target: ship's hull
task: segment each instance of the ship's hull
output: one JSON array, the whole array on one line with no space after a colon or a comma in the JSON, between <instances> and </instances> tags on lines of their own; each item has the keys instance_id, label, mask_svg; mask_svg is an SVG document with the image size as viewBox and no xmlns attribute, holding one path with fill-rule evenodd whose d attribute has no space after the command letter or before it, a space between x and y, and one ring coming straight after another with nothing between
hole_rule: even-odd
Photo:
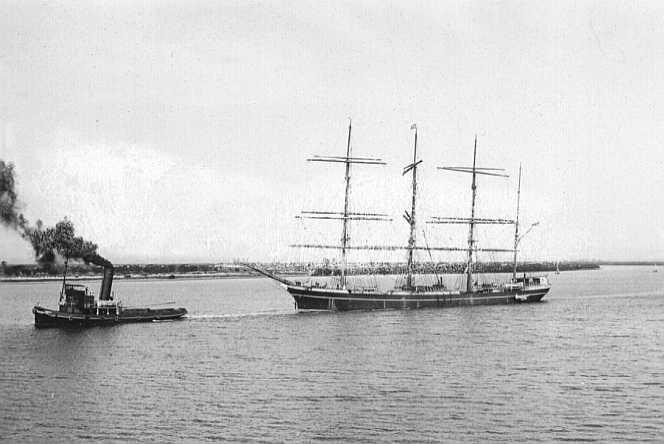
<instances>
[{"instance_id":1,"label":"ship's hull","mask_svg":"<svg viewBox=\"0 0 664 444\"><path fill-rule=\"evenodd\" d=\"M549 287L539 287L516 291L496 290L469 293L461 292L439 291L408 292L402 291L381 292L345 290L295 286L289 285L285 288L294 298L296 308L302 310L337 310L341 311L354 310L399 309L409 309L454 307L476 305L491 305L539 302L549 292Z\"/></svg>"},{"instance_id":2,"label":"ship's hull","mask_svg":"<svg viewBox=\"0 0 664 444\"><path fill-rule=\"evenodd\" d=\"M128 309L122 310L119 315L100 315L76 313L67 313L36 306L32 309L35 317L35 326L38 328L67 328L65 327L76 328L98 326L106 326L127 323L163 321L180 319L187 314L187 310L182 308L149 309L151 308Z\"/></svg>"}]
</instances>

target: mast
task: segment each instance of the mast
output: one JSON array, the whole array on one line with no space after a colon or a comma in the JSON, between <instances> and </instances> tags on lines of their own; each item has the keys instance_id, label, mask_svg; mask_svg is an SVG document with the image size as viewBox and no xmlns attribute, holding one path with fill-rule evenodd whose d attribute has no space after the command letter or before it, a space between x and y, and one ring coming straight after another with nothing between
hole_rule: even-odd
<instances>
[{"instance_id":1,"label":"mast","mask_svg":"<svg viewBox=\"0 0 664 444\"><path fill-rule=\"evenodd\" d=\"M59 301L62 302L65 292L66 282L66 278L68 263L68 255L66 255L65 258L64 268L63 275L63 280L62 284L60 297Z\"/></svg>"},{"instance_id":2,"label":"mast","mask_svg":"<svg viewBox=\"0 0 664 444\"><path fill-rule=\"evenodd\" d=\"M471 215L469 223L468 249L467 266L466 290L469 294L472 290L472 257L474 242L475 209L476 193L476 159L477 137L475 135L472 172L472 194Z\"/></svg>"},{"instance_id":3,"label":"mast","mask_svg":"<svg viewBox=\"0 0 664 444\"><path fill-rule=\"evenodd\" d=\"M348 210L349 202L350 180L350 154L351 140L352 120L349 119L347 147L345 163L345 194L343 216L343 225L341 243L341 266L340 285L342 289L346 289L346 254L348 238Z\"/></svg>"},{"instance_id":4,"label":"mast","mask_svg":"<svg viewBox=\"0 0 664 444\"><path fill-rule=\"evenodd\" d=\"M513 272L512 281L514 282L516 281L517 265L517 250L519 238L519 224L520 202L520 197L521 175L521 163L519 169L518 185L517 194L517 200L516 215L515 224L514 245L514 249Z\"/></svg>"},{"instance_id":5,"label":"mast","mask_svg":"<svg viewBox=\"0 0 664 444\"><path fill-rule=\"evenodd\" d=\"M506 219L494 218L475 218L477 175L500 177L505 178L509 177L502 168L477 167L476 163L477 143L477 136L475 136L472 167L459 166L449 167L438 167L438 169L456 172L472 174L472 183L471 187L472 191L471 212L470 218L452 217L434 217L427 223L444 224L469 224L468 245L466 249L467 255L466 282L466 292L472 293L473 252L482 251L505 252L514 252L510 249L481 249L475 248L474 229L476 224L514 224L515 221Z\"/></svg>"},{"instance_id":6,"label":"mast","mask_svg":"<svg viewBox=\"0 0 664 444\"><path fill-rule=\"evenodd\" d=\"M350 192L350 164L378 165L387 165L382 159L373 157L351 157L351 144L352 122L349 118L347 144L345 156L326 156L316 155L306 160L312 162L335 163L342 163L345 167L345 191L343 211L301 211L301 214L295 217L299 219L342 220L342 230L341 243L333 246L325 245L308 244L300 245L291 245L292 247L309 248L324 248L341 249L341 254L340 287L345 290L347 282L347 252L352 249L357 249L349 245L349 223L351 220L362 221L391 221L387 214L370 212L353 212L349 210Z\"/></svg>"},{"instance_id":7,"label":"mast","mask_svg":"<svg viewBox=\"0 0 664 444\"><path fill-rule=\"evenodd\" d=\"M404 174L411 170L412 170L412 202L410 215L406 210L404 217L410 226L410 234L408 242L407 273L406 286L407 289L413 289L413 252L415 248L416 236L416 205L417 183L417 166L420 162L417 161L417 127L415 123L410 128L415 130L414 139L413 162L404 168Z\"/></svg>"}]
</instances>

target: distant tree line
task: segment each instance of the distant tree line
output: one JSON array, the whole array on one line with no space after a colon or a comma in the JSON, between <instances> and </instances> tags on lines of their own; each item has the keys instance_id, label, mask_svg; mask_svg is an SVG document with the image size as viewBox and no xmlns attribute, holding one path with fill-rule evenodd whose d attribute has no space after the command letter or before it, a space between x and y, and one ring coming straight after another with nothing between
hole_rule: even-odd
<instances>
[{"instance_id":1,"label":"distant tree line","mask_svg":"<svg viewBox=\"0 0 664 444\"><path fill-rule=\"evenodd\" d=\"M517 272L552 272L558 269L562 271L598 269L600 264L592 262L579 261L577 262L560 262L557 266L556 262L523 262L517 264ZM358 264L350 265L347 269L347 274L351 275L382 274L405 274L408 266L404 263L375 263L373 264ZM417 263L413 271L418 274L460 274L466 271L466 262L454 262L452 263ZM513 263L502 262L474 263L473 270L477 273L511 273L513 269ZM328 276L340 274L340 268L334 265L318 265L309 272L313 276Z\"/></svg>"},{"instance_id":2,"label":"distant tree line","mask_svg":"<svg viewBox=\"0 0 664 444\"><path fill-rule=\"evenodd\" d=\"M116 275L139 275L172 274L213 273L242 273L248 271L240 265L227 264L120 264L114 266ZM45 266L38 264L29 264L9 265L4 261L0 263L3 275L9 277L42 277L61 276L64 272L64 264L49 264ZM80 263L69 262L66 273L70 276L90 276L102 274L102 267Z\"/></svg>"},{"instance_id":3,"label":"distant tree line","mask_svg":"<svg viewBox=\"0 0 664 444\"><path fill-rule=\"evenodd\" d=\"M128 276L194 274L227 273L254 275L255 273L238 264L194 263L196 264L123 264L115 265L115 273L119 276ZM315 263L284 262L258 264L263 268L276 274L290 274L320 276L340 275L339 265L326 260L323 264ZM5 277L46 277L63 276L64 264L50 264L46 265L34 264L10 265L3 261L0 270ZM378 263L348 264L347 274L352 275L379 274L406 274L406 263ZM424 262L415 264L415 272L419 274L459 274L465 272L466 262ZM66 273L70 276L94 276L102 273L102 268L95 265L69 262ZM507 273L512 272L513 263L505 262L475 263L474 271L480 273ZM517 272L551 272L556 270L556 262L523 262L518 264ZM576 261L567 261L558 263L559 271L598 269L600 265L596 262Z\"/></svg>"}]
</instances>

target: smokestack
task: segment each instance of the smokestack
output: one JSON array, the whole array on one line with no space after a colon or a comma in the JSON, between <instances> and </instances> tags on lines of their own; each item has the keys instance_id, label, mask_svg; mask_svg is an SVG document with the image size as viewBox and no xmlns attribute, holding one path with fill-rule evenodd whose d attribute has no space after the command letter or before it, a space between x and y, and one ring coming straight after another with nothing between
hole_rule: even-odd
<instances>
[{"instance_id":1,"label":"smokestack","mask_svg":"<svg viewBox=\"0 0 664 444\"><path fill-rule=\"evenodd\" d=\"M111 290L114 273L114 269L111 265L111 267L105 267L103 273L103 278L101 286L99 300L112 300Z\"/></svg>"},{"instance_id":2,"label":"smokestack","mask_svg":"<svg viewBox=\"0 0 664 444\"><path fill-rule=\"evenodd\" d=\"M82 257L85 262L96 264L104 267L103 273L103 277L99 295L99 300L112 300L111 292L112 284L114 273L114 268L111 262L97 254L89 254Z\"/></svg>"}]
</instances>

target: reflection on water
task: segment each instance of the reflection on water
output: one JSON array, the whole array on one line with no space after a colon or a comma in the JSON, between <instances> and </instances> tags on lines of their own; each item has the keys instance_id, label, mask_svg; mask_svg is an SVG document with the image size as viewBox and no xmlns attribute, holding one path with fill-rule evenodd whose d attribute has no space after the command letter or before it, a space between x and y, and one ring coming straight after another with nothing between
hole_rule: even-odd
<instances>
[{"instance_id":1,"label":"reflection on water","mask_svg":"<svg viewBox=\"0 0 664 444\"><path fill-rule=\"evenodd\" d=\"M86 441L96 439L143 441L269 440L282 441L485 441L522 442L568 440L658 441L664 433L664 275L643 267L611 267L602 270L551 275L554 287L543 304L427 310L332 313L296 313L290 298L280 287L265 279L190 281L119 281L114 290L131 306L171 301L190 310L188 320L165 323L140 324L72 331L33 329L31 305L56 306L58 283L0 284L0 395L0 430L2 438L12 441Z\"/></svg>"}]
</instances>

